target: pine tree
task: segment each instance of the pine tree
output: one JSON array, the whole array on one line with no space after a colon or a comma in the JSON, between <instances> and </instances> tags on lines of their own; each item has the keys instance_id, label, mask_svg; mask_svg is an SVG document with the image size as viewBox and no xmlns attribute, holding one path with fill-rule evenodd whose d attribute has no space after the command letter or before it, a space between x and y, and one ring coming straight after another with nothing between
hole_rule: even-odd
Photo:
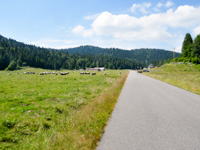
<instances>
[{"instance_id":1,"label":"pine tree","mask_svg":"<svg viewBox=\"0 0 200 150\"><path fill-rule=\"evenodd\" d=\"M182 55L183 57L187 57L191 55L190 54L193 42L192 38L190 34L191 33L187 33L183 42L182 49Z\"/></svg>"},{"instance_id":2,"label":"pine tree","mask_svg":"<svg viewBox=\"0 0 200 150\"><path fill-rule=\"evenodd\" d=\"M199 36L198 34L196 38L195 38L192 50L192 56L195 57L200 58L200 33Z\"/></svg>"}]
</instances>

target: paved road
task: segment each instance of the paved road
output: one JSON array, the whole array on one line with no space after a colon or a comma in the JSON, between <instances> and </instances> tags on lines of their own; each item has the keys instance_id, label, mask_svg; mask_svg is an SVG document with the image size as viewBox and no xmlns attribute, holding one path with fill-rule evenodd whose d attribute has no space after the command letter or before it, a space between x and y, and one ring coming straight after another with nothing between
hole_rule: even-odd
<instances>
[{"instance_id":1,"label":"paved road","mask_svg":"<svg viewBox=\"0 0 200 150\"><path fill-rule=\"evenodd\" d=\"M111 118L104 134L96 150L200 150L200 96L181 89L162 82L131 71L123 88Z\"/></svg>"}]
</instances>

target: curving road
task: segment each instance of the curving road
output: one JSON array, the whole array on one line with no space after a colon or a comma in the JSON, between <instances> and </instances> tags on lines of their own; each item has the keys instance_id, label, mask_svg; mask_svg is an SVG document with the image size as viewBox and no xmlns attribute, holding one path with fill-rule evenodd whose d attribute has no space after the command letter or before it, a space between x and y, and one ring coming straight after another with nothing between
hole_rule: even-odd
<instances>
[{"instance_id":1,"label":"curving road","mask_svg":"<svg viewBox=\"0 0 200 150\"><path fill-rule=\"evenodd\" d=\"M127 79L111 117L110 121L109 121L104 134L96 150L200 150L200 96L173 86L132 71L131 71Z\"/></svg>"}]
</instances>

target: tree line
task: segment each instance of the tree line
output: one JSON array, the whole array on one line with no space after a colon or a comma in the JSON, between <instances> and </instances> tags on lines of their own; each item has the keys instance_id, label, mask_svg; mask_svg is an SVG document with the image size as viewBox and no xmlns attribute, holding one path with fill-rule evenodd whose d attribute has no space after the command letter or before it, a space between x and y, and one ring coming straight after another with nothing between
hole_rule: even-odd
<instances>
[{"instance_id":1,"label":"tree line","mask_svg":"<svg viewBox=\"0 0 200 150\"><path fill-rule=\"evenodd\" d=\"M55 50L44 48L39 47L32 45L25 44L12 39L8 39L0 35L0 70L12 70L19 69L24 66L37 67L35 68L51 69L55 70L66 69L71 69L69 70L77 69L83 69L95 67L104 67L108 69L136 69L142 67L144 67L144 63L137 62L133 60L121 58L98 55L91 55L87 54L83 55L75 54L69 54L68 52L59 50Z\"/></svg>"}]
</instances>

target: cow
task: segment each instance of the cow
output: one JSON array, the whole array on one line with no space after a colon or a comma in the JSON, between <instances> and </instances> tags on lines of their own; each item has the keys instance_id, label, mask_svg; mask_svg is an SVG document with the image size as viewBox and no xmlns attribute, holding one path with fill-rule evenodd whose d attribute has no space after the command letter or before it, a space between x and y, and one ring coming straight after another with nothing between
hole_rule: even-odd
<instances>
[{"instance_id":1,"label":"cow","mask_svg":"<svg viewBox=\"0 0 200 150\"><path fill-rule=\"evenodd\" d=\"M84 72L80 72L80 75L84 75Z\"/></svg>"},{"instance_id":2,"label":"cow","mask_svg":"<svg viewBox=\"0 0 200 150\"><path fill-rule=\"evenodd\" d=\"M62 75L66 75L70 73L68 72L66 72L62 73L64 72L59 73Z\"/></svg>"},{"instance_id":3,"label":"cow","mask_svg":"<svg viewBox=\"0 0 200 150\"><path fill-rule=\"evenodd\" d=\"M90 75L90 72L87 72L84 74L89 75Z\"/></svg>"},{"instance_id":4,"label":"cow","mask_svg":"<svg viewBox=\"0 0 200 150\"><path fill-rule=\"evenodd\" d=\"M35 74L35 72L24 72L24 74Z\"/></svg>"},{"instance_id":5,"label":"cow","mask_svg":"<svg viewBox=\"0 0 200 150\"><path fill-rule=\"evenodd\" d=\"M96 75L96 72L93 72L92 75Z\"/></svg>"}]
</instances>

